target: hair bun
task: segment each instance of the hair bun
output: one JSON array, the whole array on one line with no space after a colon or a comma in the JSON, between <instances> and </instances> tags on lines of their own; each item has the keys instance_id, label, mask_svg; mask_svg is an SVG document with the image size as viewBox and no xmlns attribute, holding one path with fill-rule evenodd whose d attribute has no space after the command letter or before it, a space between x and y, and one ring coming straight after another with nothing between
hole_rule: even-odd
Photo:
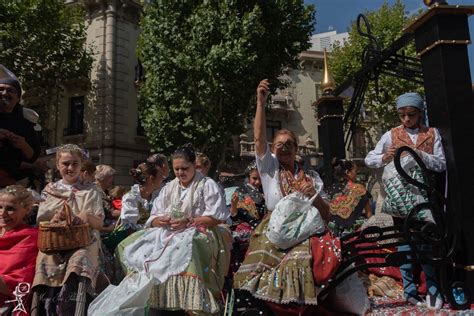
<instances>
[{"instance_id":1,"label":"hair bun","mask_svg":"<svg viewBox=\"0 0 474 316\"><path fill-rule=\"evenodd\" d=\"M173 159L178 157L183 158L184 158L188 161L194 163L196 160L196 153L194 148L192 144L191 143L187 143L177 148L172 155Z\"/></svg>"}]
</instances>

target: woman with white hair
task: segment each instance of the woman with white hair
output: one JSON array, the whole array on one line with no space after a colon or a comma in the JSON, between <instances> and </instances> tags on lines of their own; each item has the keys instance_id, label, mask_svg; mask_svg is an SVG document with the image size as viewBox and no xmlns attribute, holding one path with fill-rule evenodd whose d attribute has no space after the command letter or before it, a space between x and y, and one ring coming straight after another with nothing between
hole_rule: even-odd
<instances>
[{"instance_id":1,"label":"woman with white hair","mask_svg":"<svg viewBox=\"0 0 474 316\"><path fill-rule=\"evenodd\" d=\"M101 164L97 165L95 175L96 185L101 193L102 200L105 217L104 224L104 228L100 231L106 232L110 232L114 229L114 225L115 221L111 214L113 209L112 204L112 200L109 194L108 190L112 187L114 176L116 171L110 165Z\"/></svg>"}]
</instances>

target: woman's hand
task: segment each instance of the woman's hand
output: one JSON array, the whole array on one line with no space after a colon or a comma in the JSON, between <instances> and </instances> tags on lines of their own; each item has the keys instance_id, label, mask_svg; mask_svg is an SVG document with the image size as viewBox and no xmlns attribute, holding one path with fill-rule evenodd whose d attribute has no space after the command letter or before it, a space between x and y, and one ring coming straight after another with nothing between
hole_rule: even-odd
<instances>
[{"instance_id":1,"label":"woman's hand","mask_svg":"<svg viewBox=\"0 0 474 316\"><path fill-rule=\"evenodd\" d=\"M56 212L52 219L49 221L52 223L59 223L65 221L66 221L66 213L65 209L61 209L61 210ZM71 224L74 225L80 225L84 223L84 221L80 218L78 216L74 216L73 214Z\"/></svg>"},{"instance_id":2,"label":"woman's hand","mask_svg":"<svg viewBox=\"0 0 474 316\"><path fill-rule=\"evenodd\" d=\"M153 220L151 224L152 227L166 227L170 226L170 220L169 216L159 216L154 219Z\"/></svg>"},{"instance_id":3,"label":"woman's hand","mask_svg":"<svg viewBox=\"0 0 474 316\"><path fill-rule=\"evenodd\" d=\"M57 211L50 221L52 223L58 223L66 220L66 214L65 209L60 209L62 210Z\"/></svg>"},{"instance_id":4,"label":"woman's hand","mask_svg":"<svg viewBox=\"0 0 474 316\"><path fill-rule=\"evenodd\" d=\"M187 227L189 222L190 222L188 218L181 218L179 219L171 219L170 222L171 230L181 230Z\"/></svg>"},{"instance_id":5,"label":"woman's hand","mask_svg":"<svg viewBox=\"0 0 474 316\"><path fill-rule=\"evenodd\" d=\"M195 218L194 217L193 224L195 226L205 226L206 228L209 227L214 227L222 223L221 222L221 221L209 216L203 216Z\"/></svg>"},{"instance_id":6,"label":"woman's hand","mask_svg":"<svg viewBox=\"0 0 474 316\"><path fill-rule=\"evenodd\" d=\"M382 157L382 161L384 164L388 164L389 163L393 160L395 153L397 149L395 146L391 146L387 151Z\"/></svg>"},{"instance_id":7,"label":"woman's hand","mask_svg":"<svg viewBox=\"0 0 474 316\"><path fill-rule=\"evenodd\" d=\"M268 80L266 79L265 79L261 81L260 82L257 88L257 104L261 104L265 105L267 99L269 94L269 90L270 84Z\"/></svg>"},{"instance_id":8,"label":"woman's hand","mask_svg":"<svg viewBox=\"0 0 474 316\"><path fill-rule=\"evenodd\" d=\"M314 196L317 192L315 188L314 187L313 183L310 181L306 181L301 187L301 192L306 196L310 198Z\"/></svg>"}]
</instances>

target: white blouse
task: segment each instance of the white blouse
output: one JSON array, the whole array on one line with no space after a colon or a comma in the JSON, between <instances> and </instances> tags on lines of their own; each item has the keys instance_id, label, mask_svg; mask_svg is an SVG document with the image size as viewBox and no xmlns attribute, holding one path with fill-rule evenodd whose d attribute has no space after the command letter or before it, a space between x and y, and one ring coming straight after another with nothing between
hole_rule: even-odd
<instances>
[{"instance_id":1,"label":"white blouse","mask_svg":"<svg viewBox=\"0 0 474 316\"><path fill-rule=\"evenodd\" d=\"M230 216L229 210L226 208L225 199L217 183L210 178L206 178L202 185L198 186L195 193L193 214L190 215L193 217L210 216L217 220L224 221ZM170 214L172 201L169 201L165 198L170 195L172 187L171 182L162 189L157 199L153 203L151 214L145 225L146 227L150 227L152 222L156 217ZM190 190L179 185L181 203L182 202Z\"/></svg>"},{"instance_id":2,"label":"white blouse","mask_svg":"<svg viewBox=\"0 0 474 316\"><path fill-rule=\"evenodd\" d=\"M153 193L150 202L142 197L140 191L140 187L137 183L131 187L131 190L125 194L122 198L122 205L120 217L122 225L129 227L142 228L138 223L141 217L140 211L150 213L153 203L154 199L157 195Z\"/></svg>"},{"instance_id":3,"label":"white blouse","mask_svg":"<svg viewBox=\"0 0 474 316\"><path fill-rule=\"evenodd\" d=\"M434 138L433 154L430 154L417 150L416 151L423 161L428 169L437 172L441 172L446 170L446 161L441 141L441 137L437 129L434 127L435 140ZM380 168L386 165L382 162L382 158L385 153L390 147L392 143L391 136L391 131L387 131L381 138L374 149L368 153L365 159L365 164L371 168ZM419 128L411 129L405 128L413 144L416 144Z\"/></svg>"}]
</instances>

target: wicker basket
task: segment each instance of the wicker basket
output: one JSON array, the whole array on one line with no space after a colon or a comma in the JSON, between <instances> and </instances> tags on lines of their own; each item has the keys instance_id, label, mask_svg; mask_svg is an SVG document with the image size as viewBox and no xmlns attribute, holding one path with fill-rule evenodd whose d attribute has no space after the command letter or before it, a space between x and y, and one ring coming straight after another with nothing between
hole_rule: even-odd
<instances>
[{"instance_id":1,"label":"wicker basket","mask_svg":"<svg viewBox=\"0 0 474 316\"><path fill-rule=\"evenodd\" d=\"M38 244L39 250L43 252L54 252L70 250L81 248L90 245L91 243L90 229L89 224L72 225L72 211L68 204L65 201L63 208L66 214L66 223L40 223L39 227Z\"/></svg>"}]
</instances>

